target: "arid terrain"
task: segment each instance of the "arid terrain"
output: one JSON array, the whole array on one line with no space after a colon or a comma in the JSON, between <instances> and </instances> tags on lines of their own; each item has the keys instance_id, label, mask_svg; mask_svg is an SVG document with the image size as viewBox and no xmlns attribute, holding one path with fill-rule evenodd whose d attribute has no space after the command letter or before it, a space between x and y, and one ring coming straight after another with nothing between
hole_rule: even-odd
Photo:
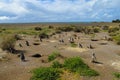
<instances>
[{"instance_id":1,"label":"arid terrain","mask_svg":"<svg viewBox=\"0 0 120 80\"><path fill-rule=\"evenodd\" d=\"M120 45L118 45L114 42L116 41L110 41L105 38L108 37L106 38L111 38L111 37L107 31L101 31L97 33L94 34L94 35L82 33L80 32L68 31L66 32L62 32L58 34L55 34L49 37L49 39L45 38L46 39L42 39L42 42L39 41L39 37L38 36L19 33L16 34L20 34L18 35L22 36L22 40L17 40L15 45L15 49L17 50L24 51L26 61L24 62L23 63L18 55L20 54L13 54L9 52L3 51L4 50L0 49L0 58L2 59L3 57L6 59L1 60L0 61L0 80L30 80L30 79L32 75L31 70L38 67L42 66L44 67L49 66L53 63L52 62L48 62L47 59L48 55L52 53L54 51L59 51L61 55L65 57L66 58L77 56L80 56L86 64L88 64L90 67L91 68L99 72L100 75L95 77L88 77L82 76L79 78L75 79L73 75L72 77L71 74L65 73L63 77L63 80L114 80L115 77L114 77L113 73L118 72L120 72ZM55 27L66 26L70 24L52 24L48 23L50 24L0 24L1 29L2 28L8 29L12 29L8 31L10 32L5 34L6 35L13 31L14 32L15 28L20 28L21 31L23 31L28 28L41 27L46 27L49 25L51 25ZM71 25L82 26L107 26L105 25L115 27L120 25L117 23L96 23L78 24L79 23ZM77 45L76 47L71 47L69 42L68 40L71 36L75 35L80 38L75 38L74 40ZM92 53L95 53L98 63L93 63L91 62L92 58ZM30 57L35 54L41 54L41 57L37 58L33 57ZM64 60L64 58L58 58L56 59L62 63ZM26 46L25 42L26 40L29 41L30 46ZM78 47L78 43L81 43L83 47L82 48ZM4 34L2 33L0 33L1 37L0 38L1 41L0 42L2 42L2 37ZM64 40L64 43L60 43L59 40L62 39ZM39 43L39 45L34 45L35 41L37 43ZM93 49L90 49L89 46L92 45ZM22 47L19 46L19 43L22 44ZM93 40L91 39L95 39L95 41Z\"/></svg>"}]
</instances>

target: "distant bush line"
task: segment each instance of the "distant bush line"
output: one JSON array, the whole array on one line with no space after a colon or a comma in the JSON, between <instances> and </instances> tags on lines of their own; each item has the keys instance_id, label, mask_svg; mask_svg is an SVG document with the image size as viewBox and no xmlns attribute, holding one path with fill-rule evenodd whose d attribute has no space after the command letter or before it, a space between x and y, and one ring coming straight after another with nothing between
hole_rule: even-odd
<instances>
[{"instance_id":1,"label":"distant bush line","mask_svg":"<svg viewBox=\"0 0 120 80\"><path fill-rule=\"evenodd\" d=\"M115 19L117 20L112 20L113 23L120 23L120 19Z\"/></svg>"}]
</instances>

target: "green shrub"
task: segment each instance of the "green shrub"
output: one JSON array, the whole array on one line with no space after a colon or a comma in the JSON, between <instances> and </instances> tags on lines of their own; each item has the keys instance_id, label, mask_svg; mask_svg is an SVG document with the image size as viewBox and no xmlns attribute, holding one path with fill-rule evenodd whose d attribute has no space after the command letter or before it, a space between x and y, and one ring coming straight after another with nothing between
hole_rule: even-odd
<instances>
[{"instance_id":1,"label":"green shrub","mask_svg":"<svg viewBox=\"0 0 120 80\"><path fill-rule=\"evenodd\" d=\"M119 34L116 32L112 32L108 34L111 36L115 36Z\"/></svg>"},{"instance_id":2,"label":"green shrub","mask_svg":"<svg viewBox=\"0 0 120 80\"><path fill-rule=\"evenodd\" d=\"M14 35L16 40L21 40L22 39L20 35L16 34Z\"/></svg>"},{"instance_id":3,"label":"green shrub","mask_svg":"<svg viewBox=\"0 0 120 80\"><path fill-rule=\"evenodd\" d=\"M0 34L1 33L4 31L0 30Z\"/></svg>"},{"instance_id":4,"label":"green shrub","mask_svg":"<svg viewBox=\"0 0 120 80\"><path fill-rule=\"evenodd\" d=\"M85 32L86 27L82 26L75 26L73 30L75 32Z\"/></svg>"},{"instance_id":5,"label":"green shrub","mask_svg":"<svg viewBox=\"0 0 120 80\"><path fill-rule=\"evenodd\" d=\"M10 52L11 52L11 49L15 49L14 48L16 41L15 35L8 35L3 37L3 41L1 43L1 48L2 50L6 50Z\"/></svg>"},{"instance_id":6,"label":"green shrub","mask_svg":"<svg viewBox=\"0 0 120 80\"><path fill-rule=\"evenodd\" d=\"M88 66L84 63L80 57L72 57L74 58L69 58L65 60L64 65L65 68L70 70L71 71L76 72L77 71L79 67L86 68L88 68Z\"/></svg>"},{"instance_id":7,"label":"green shrub","mask_svg":"<svg viewBox=\"0 0 120 80\"><path fill-rule=\"evenodd\" d=\"M70 71L79 73L81 76L95 76L99 75L98 72L95 71L89 68L89 66L84 63L80 57L75 57L73 58L69 58L65 60L64 64L64 68L70 70Z\"/></svg>"},{"instance_id":8,"label":"green shrub","mask_svg":"<svg viewBox=\"0 0 120 80\"><path fill-rule=\"evenodd\" d=\"M61 65L58 61L54 61L52 65L53 68L62 68L62 63Z\"/></svg>"},{"instance_id":9,"label":"green shrub","mask_svg":"<svg viewBox=\"0 0 120 80\"><path fill-rule=\"evenodd\" d=\"M114 20L111 21L114 23L120 23L120 20L118 19Z\"/></svg>"},{"instance_id":10,"label":"green shrub","mask_svg":"<svg viewBox=\"0 0 120 80\"><path fill-rule=\"evenodd\" d=\"M5 31L7 29L3 28L2 27L2 31Z\"/></svg>"},{"instance_id":11,"label":"green shrub","mask_svg":"<svg viewBox=\"0 0 120 80\"><path fill-rule=\"evenodd\" d=\"M31 80L58 80L60 77L61 71L56 68L48 67L42 67L38 68L32 71L33 72L33 76L32 76Z\"/></svg>"},{"instance_id":12,"label":"green shrub","mask_svg":"<svg viewBox=\"0 0 120 80\"><path fill-rule=\"evenodd\" d=\"M94 30L93 31L96 33L100 32L100 28L96 27L92 29Z\"/></svg>"},{"instance_id":13,"label":"green shrub","mask_svg":"<svg viewBox=\"0 0 120 80\"><path fill-rule=\"evenodd\" d=\"M40 27L37 27L33 28L37 31L39 31L43 29Z\"/></svg>"},{"instance_id":14,"label":"green shrub","mask_svg":"<svg viewBox=\"0 0 120 80\"><path fill-rule=\"evenodd\" d=\"M100 74L94 70L89 68L88 70L88 68L86 69L80 68L76 71L82 76L90 76L88 77L94 76L98 76Z\"/></svg>"},{"instance_id":15,"label":"green shrub","mask_svg":"<svg viewBox=\"0 0 120 80\"><path fill-rule=\"evenodd\" d=\"M117 73L114 73L114 77L120 79L120 73L119 72L115 72Z\"/></svg>"},{"instance_id":16,"label":"green shrub","mask_svg":"<svg viewBox=\"0 0 120 80\"><path fill-rule=\"evenodd\" d=\"M113 32L119 31L119 28L117 27L112 27L114 28L109 28L108 32L110 33Z\"/></svg>"},{"instance_id":17,"label":"green shrub","mask_svg":"<svg viewBox=\"0 0 120 80\"><path fill-rule=\"evenodd\" d=\"M102 26L103 31L104 30L108 30L109 28L109 26L105 25L106 26Z\"/></svg>"},{"instance_id":18,"label":"green shrub","mask_svg":"<svg viewBox=\"0 0 120 80\"><path fill-rule=\"evenodd\" d=\"M115 40L118 45L120 45L120 33L119 35L113 36L114 41Z\"/></svg>"},{"instance_id":19,"label":"green shrub","mask_svg":"<svg viewBox=\"0 0 120 80\"><path fill-rule=\"evenodd\" d=\"M56 30L55 33L59 34L59 33L63 32L60 30Z\"/></svg>"},{"instance_id":20,"label":"green shrub","mask_svg":"<svg viewBox=\"0 0 120 80\"><path fill-rule=\"evenodd\" d=\"M77 26L76 26L73 31L76 32L82 32L82 28Z\"/></svg>"},{"instance_id":21,"label":"green shrub","mask_svg":"<svg viewBox=\"0 0 120 80\"><path fill-rule=\"evenodd\" d=\"M29 35L29 32L25 31L20 31L19 34L24 34Z\"/></svg>"},{"instance_id":22,"label":"green shrub","mask_svg":"<svg viewBox=\"0 0 120 80\"><path fill-rule=\"evenodd\" d=\"M61 55L60 54L60 53L56 51L54 52L48 56L48 61L52 61Z\"/></svg>"},{"instance_id":23,"label":"green shrub","mask_svg":"<svg viewBox=\"0 0 120 80\"><path fill-rule=\"evenodd\" d=\"M120 41L117 41L117 44L120 45Z\"/></svg>"},{"instance_id":24,"label":"green shrub","mask_svg":"<svg viewBox=\"0 0 120 80\"><path fill-rule=\"evenodd\" d=\"M55 27L51 25L48 26L49 29L53 29Z\"/></svg>"},{"instance_id":25,"label":"green shrub","mask_svg":"<svg viewBox=\"0 0 120 80\"><path fill-rule=\"evenodd\" d=\"M78 44L74 43L69 44L72 46L70 47L77 47L77 45Z\"/></svg>"},{"instance_id":26,"label":"green shrub","mask_svg":"<svg viewBox=\"0 0 120 80\"><path fill-rule=\"evenodd\" d=\"M39 37L43 38L47 38L48 36L48 34L44 32L41 32L39 35Z\"/></svg>"},{"instance_id":27,"label":"green shrub","mask_svg":"<svg viewBox=\"0 0 120 80\"><path fill-rule=\"evenodd\" d=\"M64 32L72 31L74 28L71 26L66 26L64 27L57 27L56 30L57 30L66 31Z\"/></svg>"}]
</instances>

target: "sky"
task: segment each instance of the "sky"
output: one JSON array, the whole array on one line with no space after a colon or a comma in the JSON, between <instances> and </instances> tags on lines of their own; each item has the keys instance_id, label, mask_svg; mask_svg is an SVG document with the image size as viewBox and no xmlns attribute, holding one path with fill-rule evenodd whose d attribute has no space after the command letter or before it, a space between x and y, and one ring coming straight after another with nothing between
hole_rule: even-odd
<instances>
[{"instance_id":1,"label":"sky","mask_svg":"<svg viewBox=\"0 0 120 80\"><path fill-rule=\"evenodd\" d=\"M99 22L104 21L104 22L108 21L107 22L114 20L112 19L120 19L120 0L0 0L0 23L15 23L36 22L96 22L94 21Z\"/></svg>"}]
</instances>

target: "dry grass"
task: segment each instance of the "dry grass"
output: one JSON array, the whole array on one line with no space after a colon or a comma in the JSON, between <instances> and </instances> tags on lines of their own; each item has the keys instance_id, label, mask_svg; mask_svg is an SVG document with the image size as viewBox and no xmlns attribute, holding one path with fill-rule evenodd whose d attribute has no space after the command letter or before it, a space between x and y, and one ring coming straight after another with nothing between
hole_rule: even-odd
<instances>
[{"instance_id":1,"label":"dry grass","mask_svg":"<svg viewBox=\"0 0 120 80\"><path fill-rule=\"evenodd\" d=\"M72 51L83 52L89 50L84 48L78 48L68 47L64 49Z\"/></svg>"},{"instance_id":2,"label":"dry grass","mask_svg":"<svg viewBox=\"0 0 120 80\"><path fill-rule=\"evenodd\" d=\"M61 80L82 80L80 77L80 75L69 72L71 71L65 70L64 70L62 75L61 73Z\"/></svg>"}]
</instances>

